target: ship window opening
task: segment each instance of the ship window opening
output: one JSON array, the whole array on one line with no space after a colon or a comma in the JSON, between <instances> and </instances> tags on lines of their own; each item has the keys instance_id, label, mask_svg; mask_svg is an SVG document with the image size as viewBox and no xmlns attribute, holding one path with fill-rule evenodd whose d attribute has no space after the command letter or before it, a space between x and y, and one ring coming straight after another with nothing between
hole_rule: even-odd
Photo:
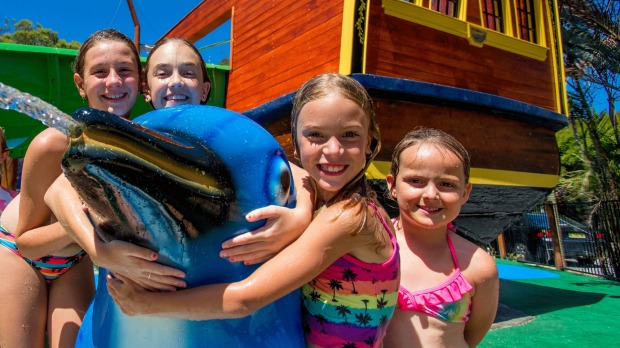
<instances>
[{"instance_id":1,"label":"ship window opening","mask_svg":"<svg viewBox=\"0 0 620 348\"><path fill-rule=\"evenodd\" d=\"M432 0L431 7L432 10L436 11L449 16L457 18L458 16L457 10L458 8L458 0Z\"/></svg>"},{"instance_id":2,"label":"ship window opening","mask_svg":"<svg viewBox=\"0 0 620 348\"><path fill-rule=\"evenodd\" d=\"M523 40L529 41L533 43L537 43L536 26L534 3L534 0L517 0L517 19L519 31L520 38Z\"/></svg>"},{"instance_id":3,"label":"ship window opening","mask_svg":"<svg viewBox=\"0 0 620 348\"><path fill-rule=\"evenodd\" d=\"M482 0L482 6L484 22L485 27L499 32L504 32L503 23L502 4L501 0Z\"/></svg>"},{"instance_id":4,"label":"ship window opening","mask_svg":"<svg viewBox=\"0 0 620 348\"><path fill-rule=\"evenodd\" d=\"M208 64L212 64L230 66L232 53L231 48L231 32L232 20L228 19L223 23L211 31L205 36L196 42L194 44L202 55L204 60Z\"/></svg>"}]
</instances>

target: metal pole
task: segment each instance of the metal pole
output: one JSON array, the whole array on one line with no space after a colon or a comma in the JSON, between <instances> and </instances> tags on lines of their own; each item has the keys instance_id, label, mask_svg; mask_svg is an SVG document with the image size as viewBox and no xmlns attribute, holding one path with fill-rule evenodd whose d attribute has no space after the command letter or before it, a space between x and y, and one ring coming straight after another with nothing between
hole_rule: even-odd
<instances>
[{"instance_id":1,"label":"metal pole","mask_svg":"<svg viewBox=\"0 0 620 348\"><path fill-rule=\"evenodd\" d=\"M134 25L134 43L139 53L140 51L140 24L133 5L132 0L127 0L127 1L131 14Z\"/></svg>"}]
</instances>

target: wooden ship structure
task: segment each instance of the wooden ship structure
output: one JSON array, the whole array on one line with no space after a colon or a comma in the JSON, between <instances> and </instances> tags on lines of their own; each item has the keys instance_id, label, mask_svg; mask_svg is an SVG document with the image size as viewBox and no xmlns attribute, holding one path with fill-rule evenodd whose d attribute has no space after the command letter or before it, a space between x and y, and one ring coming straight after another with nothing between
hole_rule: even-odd
<instances>
[{"instance_id":1,"label":"wooden ship structure","mask_svg":"<svg viewBox=\"0 0 620 348\"><path fill-rule=\"evenodd\" d=\"M379 191L383 191L393 148L406 133L418 126L435 127L450 133L465 145L472 158L471 182L475 185L470 199L455 222L459 232L480 243L487 243L494 239L521 214L543 200L558 182L560 166L555 132L567 125L567 105L557 2L536 0L283 0L270 2L243 0L204 0L163 37L181 36L194 43L226 21L231 20L231 56L225 91L225 107L243 113L265 126L291 155L290 118L291 103L295 92L309 78L324 72L337 72L352 76L368 89L373 98L382 135L383 147L367 174ZM394 207L394 203L384 202L387 208Z\"/></svg>"}]
</instances>

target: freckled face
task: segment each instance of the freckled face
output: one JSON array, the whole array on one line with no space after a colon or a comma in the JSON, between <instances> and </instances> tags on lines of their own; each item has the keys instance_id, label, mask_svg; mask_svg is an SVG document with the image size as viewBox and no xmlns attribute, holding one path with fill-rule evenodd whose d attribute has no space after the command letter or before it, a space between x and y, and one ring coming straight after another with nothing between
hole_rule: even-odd
<instances>
[{"instance_id":1,"label":"freckled face","mask_svg":"<svg viewBox=\"0 0 620 348\"><path fill-rule=\"evenodd\" d=\"M208 82L203 82L204 76L203 77L200 58L186 45L182 43L172 41L159 47L152 55L149 61L150 66L148 70L147 83L148 86L145 98L147 102L151 101L155 109L171 106L187 104L200 104L200 102L206 100L210 86Z\"/></svg>"},{"instance_id":2,"label":"freckled face","mask_svg":"<svg viewBox=\"0 0 620 348\"><path fill-rule=\"evenodd\" d=\"M397 200L402 221L417 227L426 229L443 228L457 217L463 204L468 200L471 189L471 183L465 183L465 177L463 165L457 156L451 152L441 149L434 145L423 144L412 146L404 150L400 156L400 167L396 178L389 174L387 179L391 194Z\"/></svg>"},{"instance_id":3,"label":"freckled face","mask_svg":"<svg viewBox=\"0 0 620 348\"><path fill-rule=\"evenodd\" d=\"M359 106L352 101L337 94L332 94L323 98L309 102L301 109L297 123L297 137L301 164L316 181L320 189L319 196L323 201L327 201L333 197L365 167L366 155L370 153L370 137L368 132L369 124L368 117Z\"/></svg>"},{"instance_id":4,"label":"freckled face","mask_svg":"<svg viewBox=\"0 0 620 348\"><path fill-rule=\"evenodd\" d=\"M109 112L122 117L128 117L139 93L139 68L132 51L126 44L114 41L101 41L89 49L85 54L84 77L74 74L74 80L81 96L87 99L90 107Z\"/></svg>"}]
</instances>

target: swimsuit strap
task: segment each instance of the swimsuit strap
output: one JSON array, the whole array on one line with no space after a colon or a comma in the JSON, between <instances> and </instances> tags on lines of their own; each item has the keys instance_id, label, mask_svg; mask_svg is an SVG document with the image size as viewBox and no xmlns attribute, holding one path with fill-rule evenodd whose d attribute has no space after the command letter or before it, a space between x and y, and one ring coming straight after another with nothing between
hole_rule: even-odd
<instances>
[{"instance_id":1,"label":"swimsuit strap","mask_svg":"<svg viewBox=\"0 0 620 348\"><path fill-rule=\"evenodd\" d=\"M450 233L449 231L446 235L448 244L455 269L459 272L460 272L460 269L456 253L454 246L450 237Z\"/></svg>"},{"instance_id":2,"label":"swimsuit strap","mask_svg":"<svg viewBox=\"0 0 620 348\"><path fill-rule=\"evenodd\" d=\"M379 211L375 204L369 201L368 200L368 205L372 207L375 211L375 214L379 219L389 234L392 239L393 236L392 231L380 212Z\"/></svg>"},{"instance_id":3,"label":"swimsuit strap","mask_svg":"<svg viewBox=\"0 0 620 348\"><path fill-rule=\"evenodd\" d=\"M0 232L2 233L8 238L13 241L15 240L15 236L11 233L7 231L5 227L0 223Z\"/></svg>"}]
</instances>

